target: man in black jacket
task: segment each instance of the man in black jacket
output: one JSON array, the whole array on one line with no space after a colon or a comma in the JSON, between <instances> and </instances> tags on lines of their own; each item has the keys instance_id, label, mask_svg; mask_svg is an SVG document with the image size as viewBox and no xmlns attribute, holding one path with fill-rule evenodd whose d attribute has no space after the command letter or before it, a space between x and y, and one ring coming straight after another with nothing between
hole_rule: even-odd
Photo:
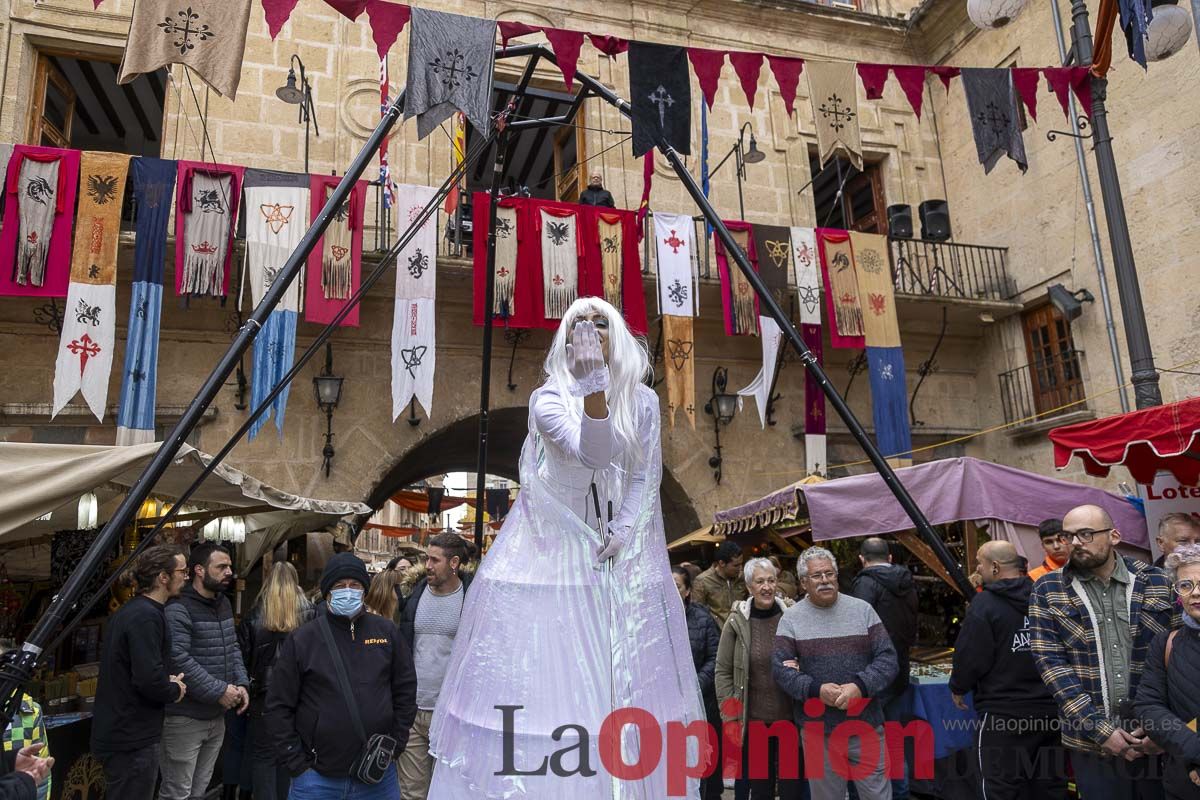
<instances>
[{"instance_id":1,"label":"man in black jacket","mask_svg":"<svg viewBox=\"0 0 1200 800\"><path fill-rule=\"evenodd\" d=\"M353 789L363 792L365 785L350 777L350 769L367 744L359 738L340 685L334 658L341 659L348 674L352 694L366 737L384 733L397 741L395 757L404 751L415 714L416 681L411 653L391 621L366 612L362 602L370 579L363 562L351 553L339 553L329 560L319 584L325 603L319 617L294 631L279 649L268 693L266 712L278 759L294 778L291 789L293 796L309 798L343 798ZM399 800L398 779L393 765L370 796ZM330 627L337 653L330 652L321 628L323 618Z\"/></svg>"},{"instance_id":2,"label":"man in black jacket","mask_svg":"<svg viewBox=\"0 0 1200 800\"><path fill-rule=\"evenodd\" d=\"M170 643L164 612L166 602L180 593L187 576L186 560L178 547L158 544L141 555L132 571L139 593L118 610L106 627L92 724L91 751L104 767L108 797L136 800L151 800L158 775L158 746L163 730L165 706L181 701L186 693L182 674L169 675Z\"/></svg>"},{"instance_id":3,"label":"man in black jacket","mask_svg":"<svg viewBox=\"0 0 1200 800\"><path fill-rule=\"evenodd\" d=\"M598 170L591 173L587 188L581 193L579 201L582 205L602 206L612 208L616 206L612 195L603 185L603 176Z\"/></svg>"},{"instance_id":4,"label":"man in black jacket","mask_svg":"<svg viewBox=\"0 0 1200 800\"><path fill-rule=\"evenodd\" d=\"M849 594L870 604L882 621L897 654L898 672L892 682L876 701L882 704L886 721L900 721L899 700L909 685L910 658L909 654L917 639L918 625L918 598L911 572L906 566L893 564L888 544L883 538L869 537L861 544L859 557L862 568L855 579ZM908 783L906 776L892 780L893 800L903 800L909 797Z\"/></svg>"},{"instance_id":5,"label":"man in black jacket","mask_svg":"<svg viewBox=\"0 0 1200 800\"><path fill-rule=\"evenodd\" d=\"M950 687L956 706L966 710L965 694L972 691L975 710L980 714L976 764L987 800L1058 800L1066 797L1064 757L1057 728L1057 705L1049 688L1043 683L1032 656L1028 609L1034 581L1020 573L1018 553L1010 542L995 541L984 544L978 552L978 571L984 589L970 604L956 642Z\"/></svg>"}]
</instances>

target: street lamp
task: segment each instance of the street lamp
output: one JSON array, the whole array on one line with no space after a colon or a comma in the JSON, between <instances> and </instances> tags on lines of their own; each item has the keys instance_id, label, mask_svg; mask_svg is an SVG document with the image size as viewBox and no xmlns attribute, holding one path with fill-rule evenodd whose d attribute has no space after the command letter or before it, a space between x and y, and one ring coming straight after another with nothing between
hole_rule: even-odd
<instances>
[{"instance_id":1,"label":"street lamp","mask_svg":"<svg viewBox=\"0 0 1200 800\"><path fill-rule=\"evenodd\" d=\"M332 414L339 404L344 378L333 374L332 365L332 349L331 344L326 342L326 362L321 373L313 378L314 390L319 409L325 413L327 421L327 430L325 434L325 444L322 452L325 477L329 477L332 459L335 453L332 443Z\"/></svg>"},{"instance_id":2,"label":"street lamp","mask_svg":"<svg viewBox=\"0 0 1200 800\"><path fill-rule=\"evenodd\" d=\"M310 120L316 135L319 139L319 126L313 110L312 88L306 76L305 67L298 55L293 53L285 85L280 87L276 91L276 96L286 103L300 106L298 122L304 122L305 128L304 172L309 173L309 134ZM295 65L299 66L299 86L297 82Z\"/></svg>"},{"instance_id":3,"label":"street lamp","mask_svg":"<svg viewBox=\"0 0 1200 800\"><path fill-rule=\"evenodd\" d=\"M721 425L728 425L736 413L738 400L737 396L726 392L727 384L727 370L723 367L718 366L714 371L712 381L712 395L704 407L706 413L713 417L715 438L714 452L708 461L709 465L714 471L714 478L719 485L722 477L722 460L719 433Z\"/></svg>"},{"instance_id":4,"label":"street lamp","mask_svg":"<svg viewBox=\"0 0 1200 800\"><path fill-rule=\"evenodd\" d=\"M738 140L730 151L709 174L710 180L731 156L735 156L739 203L740 219L744 220L745 216L742 183L745 177L745 165L759 163L766 159L765 154L757 148L757 143L750 122L746 121L740 130ZM744 151L743 146L744 138L748 129L750 132L749 149Z\"/></svg>"}]
</instances>

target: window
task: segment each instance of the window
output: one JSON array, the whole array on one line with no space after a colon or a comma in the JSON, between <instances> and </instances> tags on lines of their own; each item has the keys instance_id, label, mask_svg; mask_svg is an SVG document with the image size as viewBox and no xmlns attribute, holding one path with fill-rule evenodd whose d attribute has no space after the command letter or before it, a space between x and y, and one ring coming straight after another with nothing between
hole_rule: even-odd
<instances>
[{"instance_id":1,"label":"window","mask_svg":"<svg viewBox=\"0 0 1200 800\"><path fill-rule=\"evenodd\" d=\"M880 163L864 163L864 171L859 171L846 160L839 157L822 169L815 150L810 150L810 168L814 176L813 189L817 226L839 228L872 233L887 234L887 225L881 167Z\"/></svg>"},{"instance_id":2,"label":"window","mask_svg":"<svg viewBox=\"0 0 1200 800\"><path fill-rule=\"evenodd\" d=\"M125 85L117 84L118 64L65 51L44 50L38 53L27 139L28 143L56 147L128 153L141 156L158 156L161 152L166 70L144 75Z\"/></svg>"},{"instance_id":3,"label":"window","mask_svg":"<svg viewBox=\"0 0 1200 800\"><path fill-rule=\"evenodd\" d=\"M1084 398L1084 388L1080 365L1081 353L1075 349L1069 324L1053 305L1046 304L1025 312L1022 318L1034 407L1037 414L1043 414ZM1073 407L1055 413L1066 413L1080 408Z\"/></svg>"}]
</instances>

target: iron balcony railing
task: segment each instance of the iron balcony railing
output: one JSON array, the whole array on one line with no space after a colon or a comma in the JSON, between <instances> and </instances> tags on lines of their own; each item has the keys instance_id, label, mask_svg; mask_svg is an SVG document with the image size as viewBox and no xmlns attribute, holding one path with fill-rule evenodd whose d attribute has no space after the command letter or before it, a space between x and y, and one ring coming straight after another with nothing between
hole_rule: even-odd
<instances>
[{"instance_id":1,"label":"iron balcony railing","mask_svg":"<svg viewBox=\"0 0 1200 800\"><path fill-rule=\"evenodd\" d=\"M1007 248L977 245L909 239L891 239L892 266L896 292L905 294L976 300L1004 301L1013 296L1017 290L1007 270Z\"/></svg>"},{"instance_id":2,"label":"iron balcony railing","mask_svg":"<svg viewBox=\"0 0 1200 800\"><path fill-rule=\"evenodd\" d=\"M1038 357L1030 364L998 374L1005 423L1032 422L1086 409L1084 380L1083 375L1084 354L1082 350L1072 349L1059 352L1049 357Z\"/></svg>"}]
</instances>

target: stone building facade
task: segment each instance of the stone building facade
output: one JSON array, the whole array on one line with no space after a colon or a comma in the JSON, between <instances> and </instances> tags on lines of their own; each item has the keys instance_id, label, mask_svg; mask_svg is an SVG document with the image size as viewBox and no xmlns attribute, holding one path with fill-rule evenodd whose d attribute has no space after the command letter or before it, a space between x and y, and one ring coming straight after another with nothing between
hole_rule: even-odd
<instances>
[{"instance_id":1,"label":"stone building facade","mask_svg":"<svg viewBox=\"0 0 1200 800\"><path fill-rule=\"evenodd\" d=\"M935 286L912 284L898 298L919 460L969 454L1044 473L1053 471L1044 418L1026 418L1086 396L1056 421L1118 411L1104 318L1094 303L1050 346L1060 386L1037 386L1029 334L1040 320L1057 331L1044 306L1052 282L1100 295L1072 143L1046 141L1046 130L1066 127L1052 94L1041 93L1038 119L1024 133L1031 168L1023 177L1007 160L986 177L976 160L961 82L946 93L936 80L926 86L926 113L918 120L893 80L880 101L859 100L872 209L947 199L955 243L938 252L958 258L975 251L1002 262L1002 285L966 292ZM292 392L282 439L270 427L232 452L234 465L276 486L305 495L382 503L393 491L434 474L475 469L481 330L471 325L471 262L446 245L438 264L438 362L432 419L389 419L393 271L388 270L364 302L361 327L341 329L333 337L334 369L346 382L334 419L336 457L328 479L321 468L326 421L308 389L324 358L306 366ZM457 0L438 9L697 46L759 50L808 58L979 66L1042 66L1059 62L1049 0L1038 0L1006 29L980 33L968 22L962 0L929 0L918 7L894 0L863 0L863 4L702 0L688 7L656 2L535 4ZM302 0L277 40L271 42L258 4L253 10L237 102L222 98L177 66L159 78L159 119L126 132L125 145L140 153L302 171L305 127L296 123L296 108L276 99L294 53L302 59L314 88L319 135L310 141L311 172L343 171L379 119L378 61L366 19L351 23L318 0ZM1160 366L1181 369L1200 356L1200 336L1186 320L1198 303L1185 275L1200 236L1191 211L1200 201L1195 155L1185 146L1200 120L1195 104L1180 100L1177 87L1194 84L1200 64L1194 43L1146 73L1118 53L1108 105L1153 343ZM664 430L664 505L670 537L710 521L714 511L744 502L803 476L803 374L793 358L780 373L774 425L763 430L751 403L721 433L724 461L719 485L708 464L715 436L711 417ZM91 0L9 0L2 5L0 141L28 142L54 109L46 99L47 60L66 77L84 114L104 107L86 99L121 54L133 0L107 0L95 11ZM752 222L813 226L830 201L828 174L814 174L815 134L803 75L795 115L789 118L766 68L751 111L728 64L708 121L712 166L732 147L748 121L767 159L746 167L745 218ZM76 405L49 421L56 334L44 322L54 312L25 300L0 297L0 435L9 440L112 443L122 352L117 352L104 424ZM185 309L169 292L164 302L158 390L159 425L171 424L227 345L237 324L232 304L196 303ZM529 393L537 384L549 333L537 331L515 343L497 336L492 362L492 473L515 479ZM637 207L642 167L620 142L629 123L599 99L584 104L574 157L585 169L600 166L619 207ZM717 283L705 279L697 328L697 401L705 402L714 368L728 368L731 389L748 384L760 367L759 340L723 336ZM422 142L407 124L396 129L389 146L393 179L436 186L452 164L449 137L436 132ZM231 382L192 440L210 453L244 420L246 399ZM851 371L857 353L826 348L826 370L870 428L868 377ZM624 58L609 60L586 44L578 66L624 96L629 90ZM654 179L652 209L693 212L679 181L660 160ZM831 419L830 459L836 474L866 469L843 424ZM726 219L738 216L738 186L731 164L715 175L711 200ZM1166 401L1196 393L1196 377L1164 372L1162 388ZM403 86L408 36L401 36L388 61L393 89ZM548 64L537 71L533 86L550 96L563 92L561 74ZM126 240L119 269L119 308L127 308L133 244ZM652 345L658 332L653 273L645 276ZM699 90L694 88L694 150L687 166L698 175ZM514 82L524 61L497 62L497 80ZM296 352L310 344L317 328L301 322ZM1102 213L1098 223L1111 282L1111 262ZM1129 373L1118 307L1116 325L1124 370ZM378 220L375 196L369 202L368 225ZM367 249L387 235L367 230ZM378 254L366 254L364 274L378 264Z\"/></svg>"}]
</instances>

